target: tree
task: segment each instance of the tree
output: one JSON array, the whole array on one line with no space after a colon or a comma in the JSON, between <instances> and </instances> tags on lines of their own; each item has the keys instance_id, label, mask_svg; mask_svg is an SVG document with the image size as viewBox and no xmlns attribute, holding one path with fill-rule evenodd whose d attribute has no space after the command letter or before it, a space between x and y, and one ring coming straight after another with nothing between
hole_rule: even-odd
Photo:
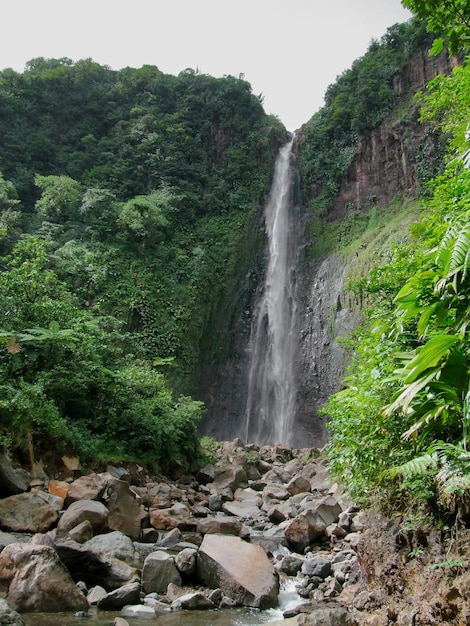
<instances>
[{"instance_id":1,"label":"tree","mask_svg":"<svg viewBox=\"0 0 470 626\"><path fill-rule=\"evenodd\" d=\"M42 191L40 199L36 203L35 208L39 215L45 219L53 222L64 223L69 220L76 219L82 196L80 184L76 181L69 177L64 175L58 176L44 176L37 174L35 178L35 183Z\"/></svg>"},{"instance_id":2,"label":"tree","mask_svg":"<svg viewBox=\"0 0 470 626\"><path fill-rule=\"evenodd\" d=\"M409 9L419 17L427 20L427 27L430 32L444 35L435 39L431 52L431 54L438 55L443 49L446 42L449 49L452 54L457 54L469 47L470 41L470 0L402 0L402 4Z\"/></svg>"},{"instance_id":3,"label":"tree","mask_svg":"<svg viewBox=\"0 0 470 626\"><path fill-rule=\"evenodd\" d=\"M174 209L174 205L175 197L172 191L166 186L148 195L144 196L138 196L126 202L122 207L117 219L118 225L135 240L143 244L158 243L163 240L165 230L169 223L168 219Z\"/></svg>"}]
</instances>

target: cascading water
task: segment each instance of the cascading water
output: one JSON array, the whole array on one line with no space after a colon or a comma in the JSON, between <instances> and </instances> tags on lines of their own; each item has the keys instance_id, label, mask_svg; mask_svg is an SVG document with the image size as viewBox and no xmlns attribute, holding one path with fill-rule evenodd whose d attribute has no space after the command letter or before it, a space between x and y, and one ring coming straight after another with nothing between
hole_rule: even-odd
<instances>
[{"instance_id":1,"label":"cascading water","mask_svg":"<svg viewBox=\"0 0 470 626\"><path fill-rule=\"evenodd\" d=\"M299 220L294 218L295 209L293 200L296 169L292 148L294 137L281 148L276 162L273 182L265 212L265 220L268 243L268 260L263 290L256 305L251 334L247 402L245 414L245 441L260 444L291 443L296 404L296 388L294 358L297 343L296 322L295 272L298 258Z\"/></svg>"}]
</instances>

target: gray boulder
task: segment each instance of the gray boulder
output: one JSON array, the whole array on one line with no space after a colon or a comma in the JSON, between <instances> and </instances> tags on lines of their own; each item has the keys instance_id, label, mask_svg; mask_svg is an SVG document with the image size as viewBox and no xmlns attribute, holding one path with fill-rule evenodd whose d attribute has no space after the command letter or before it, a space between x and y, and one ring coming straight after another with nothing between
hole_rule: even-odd
<instances>
[{"instance_id":1,"label":"gray boulder","mask_svg":"<svg viewBox=\"0 0 470 626\"><path fill-rule=\"evenodd\" d=\"M4 453L0 453L0 497L5 497L22 493L28 489L30 478L23 470L16 470L12 465L8 457Z\"/></svg>"},{"instance_id":2,"label":"gray boulder","mask_svg":"<svg viewBox=\"0 0 470 626\"><path fill-rule=\"evenodd\" d=\"M67 532L87 520L89 521L95 534L99 534L106 529L109 513L107 508L103 503L92 500L83 499L72 503L59 519L58 526L58 530Z\"/></svg>"},{"instance_id":3,"label":"gray boulder","mask_svg":"<svg viewBox=\"0 0 470 626\"><path fill-rule=\"evenodd\" d=\"M83 544L85 548L107 556L121 560L133 567L138 567L141 565L140 556L136 550L131 539L120 531L115 531L108 533L97 535Z\"/></svg>"},{"instance_id":4,"label":"gray boulder","mask_svg":"<svg viewBox=\"0 0 470 626\"><path fill-rule=\"evenodd\" d=\"M140 504L140 500L126 481L111 477L108 482L105 493L106 504L109 511L108 524L110 530L119 531L136 541L140 536L142 521L146 514Z\"/></svg>"},{"instance_id":5,"label":"gray boulder","mask_svg":"<svg viewBox=\"0 0 470 626\"><path fill-rule=\"evenodd\" d=\"M88 610L88 603L84 595L76 586L65 566L61 562L56 552L50 546L29 544L9 544L0 554L0 583L8 589L6 599L9 605L20 613L27 612L54 612Z\"/></svg>"},{"instance_id":6,"label":"gray boulder","mask_svg":"<svg viewBox=\"0 0 470 626\"><path fill-rule=\"evenodd\" d=\"M48 530L56 523L58 516L58 512L57 507L51 504L38 494L30 492L11 496L0 500L0 525L5 529L12 531L40 533Z\"/></svg>"},{"instance_id":7,"label":"gray boulder","mask_svg":"<svg viewBox=\"0 0 470 626\"><path fill-rule=\"evenodd\" d=\"M140 603L140 583L129 583L105 595L98 600L97 603L98 608L104 610L119 610L128 605Z\"/></svg>"},{"instance_id":8,"label":"gray boulder","mask_svg":"<svg viewBox=\"0 0 470 626\"><path fill-rule=\"evenodd\" d=\"M182 580L180 574L177 569L173 558L165 552L161 551L157 551L148 555L145 560L142 571L142 588L145 593L150 593L154 592L161 593L165 593L169 584L174 583L181 586Z\"/></svg>"},{"instance_id":9,"label":"gray boulder","mask_svg":"<svg viewBox=\"0 0 470 626\"><path fill-rule=\"evenodd\" d=\"M277 605L279 589L278 578L273 566L262 548L248 543L237 537L231 536L207 534L204 539L199 549L197 564L197 576L203 584L212 588L220 587L224 593L235 599L241 605L264 609L273 607Z\"/></svg>"}]
</instances>

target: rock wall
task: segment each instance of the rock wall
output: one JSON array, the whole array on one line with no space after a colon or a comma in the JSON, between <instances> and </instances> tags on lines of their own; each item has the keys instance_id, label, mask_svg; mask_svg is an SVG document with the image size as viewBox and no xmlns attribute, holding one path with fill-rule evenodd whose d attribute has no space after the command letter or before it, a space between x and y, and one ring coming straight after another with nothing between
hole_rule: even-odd
<instances>
[{"instance_id":1,"label":"rock wall","mask_svg":"<svg viewBox=\"0 0 470 626\"><path fill-rule=\"evenodd\" d=\"M340 388L347 358L337 339L347 335L358 322L359 312L348 308L343 301L344 279L347 269L341 254L334 254L322 260L304 261L296 271L298 311L298 347L295 368L298 385L297 410L289 444L295 446L320 446L327 442L327 426L317 412L329 396ZM353 161L328 214L328 220L342 220L351 209L366 211L374 204L387 204L397 196L415 196L419 187L420 163L433 164L442 138L418 121L418 110L415 106L408 118L396 120L392 113L380 126L359 136ZM263 222L260 216L252 242L257 249L253 256L259 264L239 279L240 286L233 303L226 303L227 315L223 316L210 343L230 346L225 355L215 354L213 360L201 367L201 394L207 409L201 425L201 433L222 440L244 438L244 416L247 392L250 332L254 303L264 276L264 241ZM414 53L405 69L393 79L400 106L438 74L449 74L460 61L444 53L430 58L424 49ZM300 218L306 226L310 216L306 199L297 196L294 203L300 208ZM300 240L299 247L306 243Z\"/></svg>"},{"instance_id":2,"label":"rock wall","mask_svg":"<svg viewBox=\"0 0 470 626\"><path fill-rule=\"evenodd\" d=\"M356 154L347 174L341 183L340 190L332 203L330 219L342 219L350 208L366 210L376 203L383 204L391 202L396 196L415 195L419 186L419 170L423 160L429 165L435 161L439 150L441 137L427 126L420 123L418 107L412 108L411 118L395 120L393 111L378 127L359 135L356 147ZM399 98L399 105L423 89L427 82L439 74L448 75L460 61L444 52L436 57L430 57L425 50L419 50L413 54L403 72L395 76L393 87Z\"/></svg>"}]
</instances>

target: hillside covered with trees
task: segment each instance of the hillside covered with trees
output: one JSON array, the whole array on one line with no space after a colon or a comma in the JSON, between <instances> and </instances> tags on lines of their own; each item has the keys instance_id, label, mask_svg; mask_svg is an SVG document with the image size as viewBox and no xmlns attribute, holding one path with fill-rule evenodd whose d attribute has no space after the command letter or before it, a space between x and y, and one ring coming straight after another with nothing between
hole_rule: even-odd
<instances>
[{"instance_id":1,"label":"hillside covered with trees","mask_svg":"<svg viewBox=\"0 0 470 626\"><path fill-rule=\"evenodd\" d=\"M241 279L259 264L259 219L270 185L276 153L287 133L277 118L265 114L262 103L245 80L229 76L217 79L189 69L176 76L165 75L153 66L115 71L89 60L32 59L22 74L6 68L0 74L0 375L0 444L28 456L51 449L78 454L84 463L99 459L137 459L157 464L186 463L198 454L197 426L203 410L199 377L202 362L215 352L220 325L232 317ZM341 220L331 208L355 155L358 136L377 127L389 115L405 124L416 107L436 138L432 161L421 154L418 204L404 205L401 238L367 261L367 274L350 272L349 290L364 308L364 322L349 340L350 368L343 390L331 397L323 411L331 432L330 467L360 503L383 502L428 507L439 514L454 512L465 503L470 485L468 441L470 410L470 346L469 342L470 250L468 111L470 100L467 0L456 0L457 15L443 2L405 0L418 17L407 24L394 26L327 90L324 107L305 125L299 159L307 229L322 247L306 246L305 255L349 254L356 266L364 256L363 234L371 226L383 228L398 216L373 200L363 211L348 210ZM451 75L438 77L409 104L399 100L392 83L414 50L425 49L439 54L445 45L463 60Z\"/></svg>"},{"instance_id":2,"label":"hillside covered with trees","mask_svg":"<svg viewBox=\"0 0 470 626\"><path fill-rule=\"evenodd\" d=\"M251 264L249 243L259 208L270 185L274 159L286 132L278 120L265 114L261 102L247 82L230 76L216 79L189 69L176 76L165 75L153 66L115 72L93 60L33 59L22 74L6 69L0 73L0 288L2 292L0 334L0 439L5 446L26 451L62 448L79 455L84 463L101 458L148 460L159 465L186 461L198 454L197 426L203 405L188 396L194 393L200 347L211 333L211 317L231 291L240 271Z\"/></svg>"}]
</instances>

